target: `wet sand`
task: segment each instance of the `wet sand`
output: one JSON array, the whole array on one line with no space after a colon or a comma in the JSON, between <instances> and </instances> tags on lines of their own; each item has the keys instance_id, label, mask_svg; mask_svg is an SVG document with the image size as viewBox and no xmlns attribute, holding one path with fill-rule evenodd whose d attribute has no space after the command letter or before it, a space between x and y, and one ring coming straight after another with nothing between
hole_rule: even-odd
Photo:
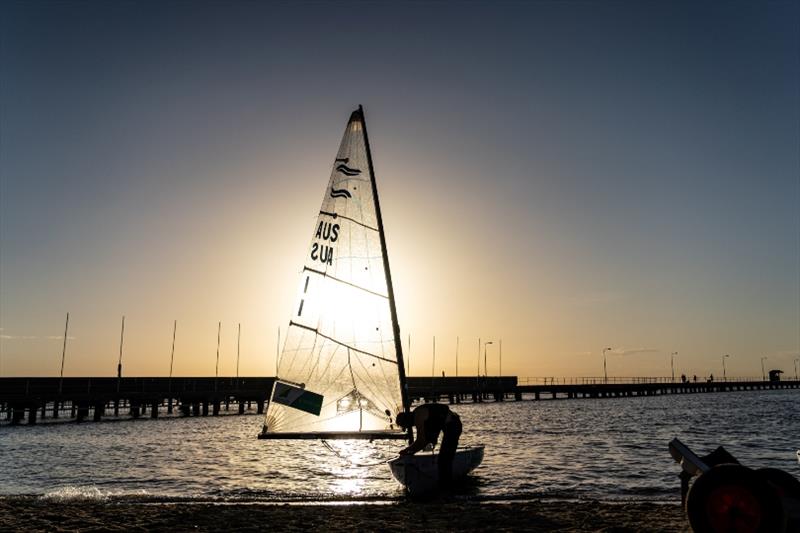
<instances>
[{"instance_id":1,"label":"wet sand","mask_svg":"<svg viewBox=\"0 0 800 533\"><path fill-rule=\"evenodd\" d=\"M690 530L680 505L640 502L617 503L593 501L457 502L452 501L423 503L407 502L352 504L297 504L162 502L155 503L124 500L54 500L32 497L0 497L0 531L212 531L254 531L263 530L298 531L525 531L685 532Z\"/></svg>"}]
</instances>

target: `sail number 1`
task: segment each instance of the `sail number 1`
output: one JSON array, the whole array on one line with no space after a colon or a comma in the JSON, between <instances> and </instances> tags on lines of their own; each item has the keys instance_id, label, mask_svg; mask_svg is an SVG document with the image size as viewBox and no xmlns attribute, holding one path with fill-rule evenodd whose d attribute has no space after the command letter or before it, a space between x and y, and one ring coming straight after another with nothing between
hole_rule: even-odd
<instances>
[{"instance_id":1,"label":"sail number 1","mask_svg":"<svg viewBox=\"0 0 800 533\"><path fill-rule=\"evenodd\" d=\"M334 247L325 243L313 242L310 255L313 261L318 261L324 264L332 265ZM329 222L320 221L314 238L331 243L335 243L338 239L340 226Z\"/></svg>"}]
</instances>

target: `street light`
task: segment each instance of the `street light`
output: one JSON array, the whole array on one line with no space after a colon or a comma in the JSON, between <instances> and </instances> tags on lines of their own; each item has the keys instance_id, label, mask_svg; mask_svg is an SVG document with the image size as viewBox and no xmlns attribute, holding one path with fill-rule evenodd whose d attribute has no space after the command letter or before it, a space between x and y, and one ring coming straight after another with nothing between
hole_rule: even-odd
<instances>
[{"instance_id":1,"label":"street light","mask_svg":"<svg viewBox=\"0 0 800 533\"><path fill-rule=\"evenodd\" d=\"M795 381L798 381L798 362L800 362L800 358L796 358L795 360L794 358L795 372Z\"/></svg>"},{"instance_id":2,"label":"street light","mask_svg":"<svg viewBox=\"0 0 800 533\"><path fill-rule=\"evenodd\" d=\"M727 381L726 374L726 370L725 359L730 357L730 355L729 354L725 354L722 358L723 370L723 380L726 381Z\"/></svg>"},{"instance_id":3,"label":"street light","mask_svg":"<svg viewBox=\"0 0 800 533\"><path fill-rule=\"evenodd\" d=\"M768 358L765 356L761 358L762 374L762 381L766 381L766 376L764 366L764 361Z\"/></svg>"},{"instance_id":4,"label":"street light","mask_svg":"<svg viewBox=\"0 0 800 533\"><path fill-rule=\"evenodd\" d=\"M678 352L672 352L671 355L671 364L672 380L673 384L675 381L674 362L674 356L678 355Z\"/></svg>"},{"instance_id":5,"label":"street light","mask_svg":"<svg viewBox=\"0 0 800 533\"><path fill-rule=\"evenodd\" d=\"M613 348L605 348L603 349L604 367L604 383L607 383L607 370L606 355L606 351L609 351Z\"/></svg>"},{"instance_id":6,"label":"street light","mask_svg":"<svg viewBox=\"0 0 800 533\"><path fill-rule=\"evenodd\" d=\"M494 341L486 341L484 344L484 377L488 376L487 357L487 346L494 343L492 342Z\"/></svg>"}]
</instances>

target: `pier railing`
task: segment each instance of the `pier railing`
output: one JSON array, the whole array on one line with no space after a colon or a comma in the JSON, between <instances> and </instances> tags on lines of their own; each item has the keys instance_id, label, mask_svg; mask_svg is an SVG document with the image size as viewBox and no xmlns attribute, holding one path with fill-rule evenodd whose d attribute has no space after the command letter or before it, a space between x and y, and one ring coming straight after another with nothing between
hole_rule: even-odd
<instances>
[{"instance_id":1,"label":"pier railing","mask_svg":"<svg viewBox=\"0 0 800 533\"><path fill-rule=\"evenodd\" d=\"M589 385L612 384L645 384L649 383L658 384L687 383L704 383L709 382L709 377L705 376L687 376L686 382L682 382L680 378L672 379L672 376L665 376L643 377L639 376L633 377L612 377L604 378L603 376L593 377L522 377L518 378L518 385ZM740 382L753 382L762 381L762 377L737 377L719 378L715 376L711 382L735 383Z\"/></svg>"}]
</instances>

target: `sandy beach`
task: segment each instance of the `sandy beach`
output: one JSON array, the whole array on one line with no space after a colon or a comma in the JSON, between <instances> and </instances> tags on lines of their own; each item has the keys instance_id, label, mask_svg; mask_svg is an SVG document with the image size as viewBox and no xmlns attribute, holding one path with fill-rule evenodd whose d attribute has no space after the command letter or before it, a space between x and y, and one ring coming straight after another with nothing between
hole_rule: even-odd
<instances>
[{"instance_id":1,"label":"sandy beach","mask_svg":"<svg viewBox=\"0 0 800 533\"><path fill-rule=\"evenodd\" d=\"M482 531L607 531L624 532L628 531L677 532L689 531L688 523L679 505L644 502L615 503L596 501L454 502L433 502L427 503L401 502L385 504L297 504L162 502L133 502L125 500L54 500L31 497L7 497L0 500L0 531L130 531L134 530L207 531L251 531L277 529L284 531L314 530L319 531Z\"/></svg>"}]
</instances>

